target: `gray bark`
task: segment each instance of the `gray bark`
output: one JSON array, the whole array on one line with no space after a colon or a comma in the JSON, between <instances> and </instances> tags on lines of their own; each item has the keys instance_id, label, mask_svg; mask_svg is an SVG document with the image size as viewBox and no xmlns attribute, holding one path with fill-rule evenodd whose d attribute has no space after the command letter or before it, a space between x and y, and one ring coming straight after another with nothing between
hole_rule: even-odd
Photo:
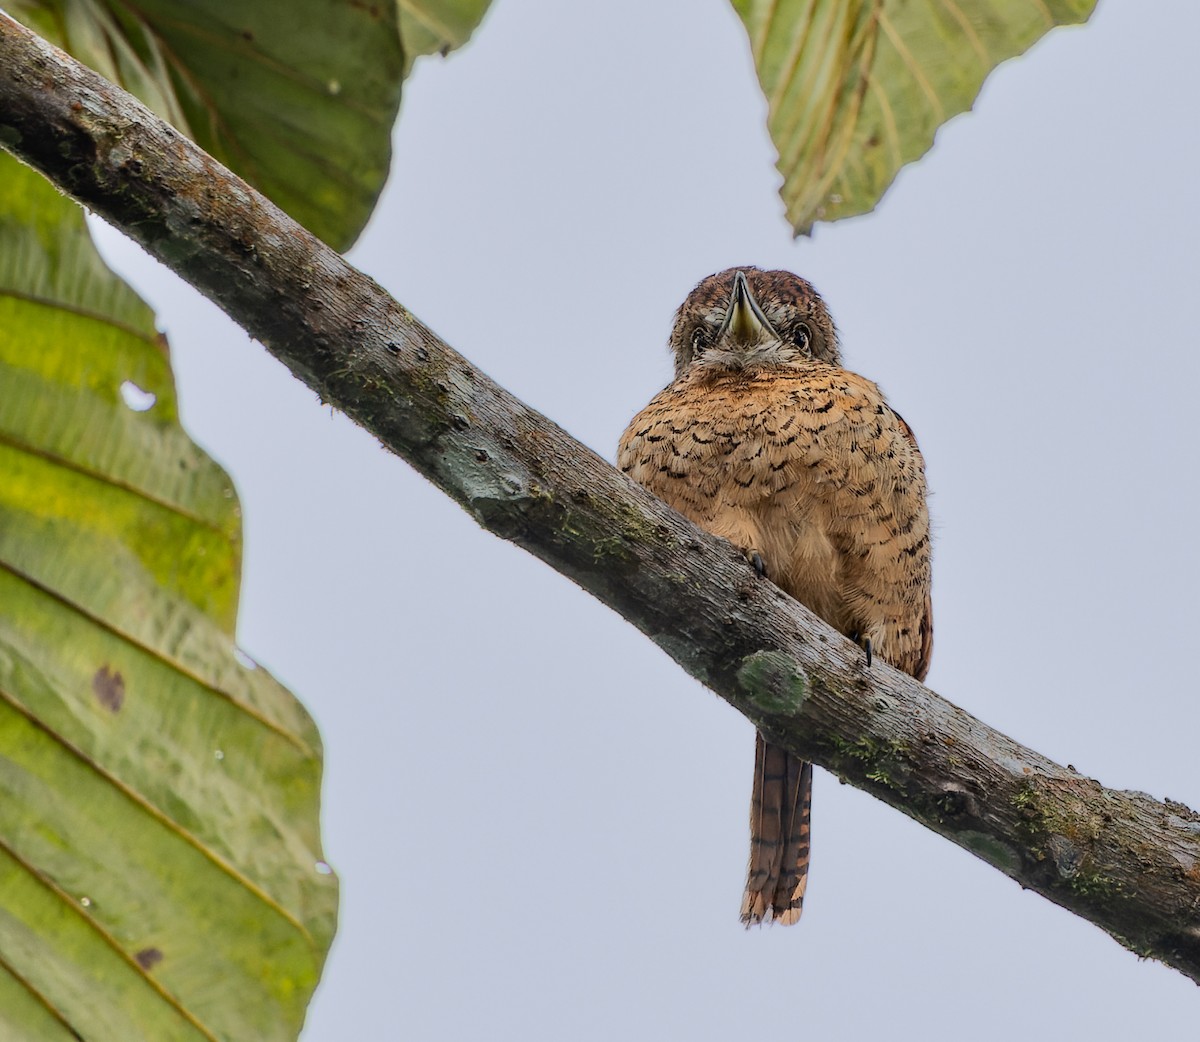
<instances>
[{"instance_id":1,"label":"gray bark","mask_svg":"<svg viewBox=\"0 0 1200 1042\"><path fill-rule=\"evenodd\" d=\"M861 650L756 574L736 549L690 524L455 353L379 287L128 95L0 14L0 143L80 202L120 228L218 304L326 401L340 409L442 489L490 531L529 550L625 617L687 670L756 724L773 741L819 764L979 856L1022 885L1090 920L1140 956L1155 957L1200 981L1200 816L1185 806L1134 792L1111 790L1018 744L904 675L878 663L867 669Z\"/></svg>"}]
</instances>

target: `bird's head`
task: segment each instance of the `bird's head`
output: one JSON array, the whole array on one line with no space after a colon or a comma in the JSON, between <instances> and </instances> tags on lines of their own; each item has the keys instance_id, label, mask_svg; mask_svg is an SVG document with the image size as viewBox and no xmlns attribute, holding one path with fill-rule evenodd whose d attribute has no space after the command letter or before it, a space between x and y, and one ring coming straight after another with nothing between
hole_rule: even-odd
<instances>
[{"instance_id":1,"label":"bird's head","mask_svg":"<svg viewBox=\"0 0 1200 1042\"><path fill-rule=\"evenodd\" d=\"M764 271L754 267L731 268L701 280L677 312L669 344L675 357L676 377L699 367L710 371L741 370L802 365L814 360L841 365L840 353L835 326L822 299L808 282L783 270Z\"/></svg>"}]
</instances>

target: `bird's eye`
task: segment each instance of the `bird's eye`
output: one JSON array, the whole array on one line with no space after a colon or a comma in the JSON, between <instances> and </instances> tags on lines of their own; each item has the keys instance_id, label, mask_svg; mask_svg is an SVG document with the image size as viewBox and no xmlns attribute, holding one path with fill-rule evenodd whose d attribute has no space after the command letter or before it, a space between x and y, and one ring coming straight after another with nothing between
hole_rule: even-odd
<instances>
[{"instance_id":1,"label":"bird's eye","mask_svg":"<svg viewBox=\"0 0 1200 1042\"><path fill-rule=\"evenodd\" d=\"M697 326L692 333L692 343L693 351L698 352L702 350L706 347L709 341L709 331L703 326Z\"/></svg>"},{"instance_id":2,"label":"bird's eye","mask_svg":"<svg viewBox=\"0 0 1200 1042\"><path fill-rule=\"evenodd\" d=\"M811 328L805 323L801 322L797 326L794 339L798 346L802 348L808 348L812 342Z\"/></svg>"}]
</instances>

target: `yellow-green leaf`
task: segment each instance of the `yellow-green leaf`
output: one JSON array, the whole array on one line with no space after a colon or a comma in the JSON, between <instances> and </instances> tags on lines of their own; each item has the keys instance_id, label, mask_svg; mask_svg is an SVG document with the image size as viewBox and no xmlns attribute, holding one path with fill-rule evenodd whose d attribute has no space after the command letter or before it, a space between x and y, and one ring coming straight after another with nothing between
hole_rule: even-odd
<instances>
[{"instance_id":1,"label":"yellow-green leaf","mask_svg":"<svg viewBox=\"0 0 1200 1042\"><path fill-rule=\"evenodd\" d=\"M949 118L970 108L986 76L998 63L1021 53L1055 26L1087 20L1096 0L731 0L747 29L760 82L769 104L769 129L777 150L788 218L798 233L807 233L816 220L828 221L872 211L902 166L922 156L931 146L937 129Z\"/></svg>"},{"instance_id":2,"label":"yellow-green leaf","mask_svg":"<svg viewBox=\"0 0 1200 1042\"><path fill-rule=\"evenodd\" d=\"M287 690L237 652L233 639L240 566L240 516L230 479L181 431L166 347L145 304L106 269L90 243L79 208L9 156L0 156L0 1039L295 1039L336 927L336 881L322 860L318 823L320 740L310 718Z\"/></svg>"},{"instance_id":3,"label":"yellow-green leaf","mask_svg":"<svg viewBox=\"0 0 1200 1042\"><path fill-rule=\"evenodd\" d=\"M389 170L391 129L398 109L404 63L395 7L388 2L352 3L342 0L197 0L137 0L6 0L6 9L40 33L134 94L335 248L348 248L367 221Z\"/></svg>"},{"instance_id":4,"label":"yellow-green leaf","mask_svg":"<svg viewBox=\"0 0 1200 1042\"><path fill-rule=\"evenodd\" d=\"M416 57L437 53L444 55L465 43L486 12L491 0L397 0L400 13L400 30L404 48L407 73Z\"/></svg>"}]
</instances>

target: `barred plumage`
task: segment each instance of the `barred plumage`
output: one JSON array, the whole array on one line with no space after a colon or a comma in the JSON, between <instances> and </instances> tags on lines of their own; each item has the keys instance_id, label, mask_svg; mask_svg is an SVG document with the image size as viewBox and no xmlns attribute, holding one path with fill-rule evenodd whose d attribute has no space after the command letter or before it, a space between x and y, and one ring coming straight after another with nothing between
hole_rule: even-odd
<instances>
[{"instance_id":1,"label":"barred plumage","mask_svg":"<svg viewBox=\"0 0 1200 1042\"><path fill-rule=\"evenodd\" d=\"M621 440L617 463L625 472L700 525L759 556L769 578L839 630L870 647L873 654L922 680L928 668L932 644L929 528L923 460L911 431L872 382L842 368L836 332L823 302L809 284L790 273L728 269L701 282L678 311L670 344L676 356L676 379L633 419ZM748 924L772 919L788 924L799 919L808 872L811 766L759 737L751 812L752 850L742 917Z\"/></svg>"}]
</instances>

